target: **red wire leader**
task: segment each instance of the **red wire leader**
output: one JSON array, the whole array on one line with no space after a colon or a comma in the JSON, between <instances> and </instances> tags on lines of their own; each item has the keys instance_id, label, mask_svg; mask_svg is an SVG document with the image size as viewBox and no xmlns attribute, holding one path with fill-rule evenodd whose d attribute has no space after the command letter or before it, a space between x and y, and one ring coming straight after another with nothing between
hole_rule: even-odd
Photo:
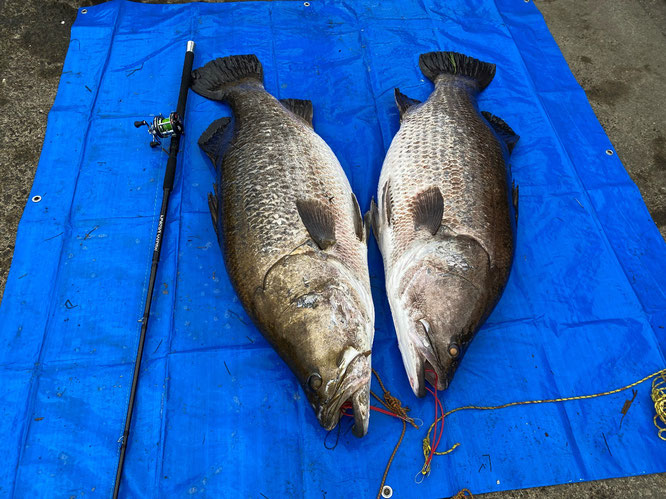
<instances>
[{"instance_id":1,"label":"red wire leader","mask_svg":"<svg viewBox=\"0 0 666 499\"><path fill-rule=\"evenodd\" d=\"M443 407L437 395L438 374L434 371L429 369L425 372L430 372L434 374L435 382L433 386L435 392L426 387L427 391L432 394L435 400L435 427L433 431L433 444L430 452L426 460L426 468L430 463L440 442L443 431L444 420L443 416L444 414ZM438 434L437 430L437 426L439 411L441 411L442 417L440 424L440 430Z\"/></svg>"},{"instance_id":2,"label":"red wire leader","mask_svg":"<svg viewBox=\"0 0 666 499\"><path fill-rule=\"evenodd\" d=\"M443 407L437 395L438 374L435 371L428 369L427 372L431 372L435 376L434 391L426 387L427 391L432 394L435 400L435 421L437 422L440 410L442 415L444 414ZM440 430L437 434L437 426L436 424L433 433L433 440L434 444L431 448L431 451L426 462L429 464L441 440L444 422L443 416L440 423ZM370 405L370 409L405 421L403 417L394 413L376 406ZM346 410L353 407L350 402L346 402L340 407L342 416L353 417L353 414L347 413Z\"/></svg>"}]
</instances>

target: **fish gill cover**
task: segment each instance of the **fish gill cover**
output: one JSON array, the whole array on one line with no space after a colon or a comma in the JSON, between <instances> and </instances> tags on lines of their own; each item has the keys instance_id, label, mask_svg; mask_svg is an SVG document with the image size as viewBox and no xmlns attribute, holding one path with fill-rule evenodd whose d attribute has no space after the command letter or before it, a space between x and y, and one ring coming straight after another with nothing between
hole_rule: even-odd
<instances>
[{"instance_id":1,"label":"fish gill cover","mask_svg":"<svg viewBox=\"0 0 666 499\"><path fill-rule=\"evenodd\" d=\"M393 88L422 101L433 89L418 67L418 54L447 49L496 64L496 76L480 97L480 108L504 119L521 138L511 157L512 175L520 186L520 213L514 266L502 299L470 347L449 389L441 394L444 409L591 393L621 386L663 367L666 336L666 247L617 155L605 155L612 147L533 4L508 0L405 1L397 2L271 2L147 6L118 0L79 11L31 195L43 196L39 203L28 202L19 230L0 320L0 429L5 436L5 458L0 470L0 494L18 497L111 494L157 222L165 155L146 146L147 136L134 128L132 121L175 108L184 48L188 39L197 41L195 68L220 55L255 54L263 62L266 88L275 97L312 100L315 129L337 154L364 212L375 192L383 157L400 124ZM324 449L325 431L320 427L293 375L252 325L229 284L206 203L213 175L197 139L212 121L230 113L227 107L191 93L174 193L170 207L123 486L132 498L203 494L215 497L360 497L374 494L402 424L394 419L373 412L367 437L355 439L346 420L334 451ZM387 479L397 497L443 497L465 487L480 492L666 471L665 443L656 437L648 385L642 385L627 414L621 413L629 394L558 404L516 407L494 412L460 412L447 419L440 449L462 443L452 454L433 460L431 476L418 486L413 480L423 463L421 448L426 429L409 428ZM377 317L373 361L388 389L412 409L410 415L432 421L434 401L413 397L402 365L385 293L380 255L370 239L370 271Z\"/></svg>"}]
</instances>

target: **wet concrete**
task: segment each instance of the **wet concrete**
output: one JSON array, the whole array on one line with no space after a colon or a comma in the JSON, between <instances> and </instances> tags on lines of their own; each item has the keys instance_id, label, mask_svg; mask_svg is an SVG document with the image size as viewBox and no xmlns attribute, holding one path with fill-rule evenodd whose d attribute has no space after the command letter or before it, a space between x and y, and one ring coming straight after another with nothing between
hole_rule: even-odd
<instances>
[{"instance_id":1,"label":"wet concrete","mask_svg":"<svg viewBox=\"0 0 666 499\"><path fill-rule=\"evenodd\" d=\"M573 73L584 88L597 115L629 173L640 189L647 206L662 234L666 237L666 118L664 114L666 98L666 3L662 0L538 0L538 4ZM45 131L47 113L54 100L68 44L70 29L78 8L102 2L87 0L0 0L0 151L0 246L0 300L9 269L17 227L31 187ZM629 497L658 498L666 497L666 475L645 476L488 494L483 497L512 498L622 498Z\"/></svg>"}]
</instances>

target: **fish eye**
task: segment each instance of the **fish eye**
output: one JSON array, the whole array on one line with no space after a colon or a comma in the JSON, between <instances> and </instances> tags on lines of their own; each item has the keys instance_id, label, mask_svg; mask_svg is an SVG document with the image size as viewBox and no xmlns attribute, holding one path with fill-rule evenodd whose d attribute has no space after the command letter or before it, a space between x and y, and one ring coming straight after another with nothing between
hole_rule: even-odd
<instances>
[{"instance_id":1,"label":"fish eye","mask_svg":"<svg viewBox=\"0 0 666 499\"><path fill-rule=\"evenodd\" d=\"M460 349L457 343L450 343L448 347L448 352L451 357L456 358L458 357L460 353Z\"/></svg>"},{"instance_id":2,"label":"fish eye","mask_svg":"<svg viewBox=\"0 0 666 499\"><path fill-rule=\"evenodd\" d=\"M307 384L309 388L316 391L317 390L321 387L323 381L321 376L319 373L315 372L308 377Z\"/></svg>"}]
</instances>

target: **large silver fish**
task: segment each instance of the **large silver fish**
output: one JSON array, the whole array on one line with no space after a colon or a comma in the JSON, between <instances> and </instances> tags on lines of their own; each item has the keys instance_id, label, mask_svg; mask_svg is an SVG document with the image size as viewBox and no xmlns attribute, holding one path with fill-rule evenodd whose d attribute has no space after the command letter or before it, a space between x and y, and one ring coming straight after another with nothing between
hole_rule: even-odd
<instances>
[{"instance_id":1,"label":"large silver fish","mask_svg":"<svg viewBox=\"0 0 666 499\"><path fill-rule=\"evenodd\" d=\"M419 61L422 71L436 86L426 102L421 103L402 94L396 88L396 100L401 116L401 126L390 146L382 168L378 189L378 205L372 204L370 216L384 262L387 292L404 365L414 393L419 396L425 395L424 379L434 383L436 376L439 390L447 387L470 341L496 304L506 283L513 258L513 228L511 200L517 203L517 191L509 195L507 167L505 161L518 138L501 119L477 110L476 96L492 81L496 66L451 51L422 54Z\"/></svg>"},{"instance_id":2,"label":"large silver fish","mask_svg":"<svg viewBox=\"0 0 666 499\"><path fill-rule=\"evenodd\" d=\"M342 168L333 152L312 128L312 105L310 101L288 99L279 101L264 90L262 65L253 54L217 59L194 71L192 89L202 96L230 103L234 117L217 120L204 132L199 143L216 167L215 195L209 195L209 206L231 281L243 305L262 333L289 366L300 382L322 426L331 430L338 422L344 402L352 402L355 422L353 431L358 436L364 436L368 430L371 351L374 332L374 310L371 295L367 262L366 232L358 203Z\"/></svg>"}]
</instances>

